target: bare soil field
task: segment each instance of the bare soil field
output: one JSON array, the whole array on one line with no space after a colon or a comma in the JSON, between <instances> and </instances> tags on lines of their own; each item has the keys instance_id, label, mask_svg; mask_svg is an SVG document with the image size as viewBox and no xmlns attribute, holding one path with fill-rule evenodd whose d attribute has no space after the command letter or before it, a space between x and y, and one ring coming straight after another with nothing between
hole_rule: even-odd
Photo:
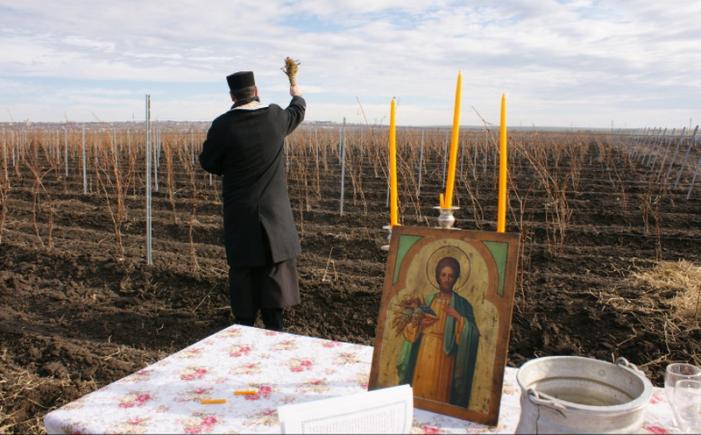
<instances>
[{"instance_id":1,"label":"bare soil field","mask_svg":"<svg viewBox=\"0 0 701 435\"><path fill-rule=\"evenodd\" d=\"M219 180L201 172L195 157L203 134L162 130L157 192L153 194L154 266L145 265L144 139L136 132L90 129L86 154L87 193L83 193L83 166L80 130L71 130L66 148L62 134L30 131L7 137L1 162L0 269L0 433L42 432L42 415L185 347L231 324L222 223ZM657 386L661 384L665 365L671 361L701 362L701 314L699 309L701 252L701 186L686 198L694 167L681 166L670 157L676 143L659 138L593 134L518 132L511 135L508 230L521 233L522 243L508 363L517 366L529 359L547 355L579 355L608 360L622 355L640 366ZM387 213L386 129L365 127L345 130L342 150L338 128L308 126L293 134L286 145L290 196L304 250L299 260L302 303L285 313L288 332L372 345L384 278ZM405 129L398 133L402 225L436 226L435 206L444 181L446 131ZM457 228L494 231L497 218L495 131L463 132L457 185ZM344 213L340 214L341 156L345 165ZM697 162L699 151L692 148L689 162Z\"/></svg>"}]
</instances>

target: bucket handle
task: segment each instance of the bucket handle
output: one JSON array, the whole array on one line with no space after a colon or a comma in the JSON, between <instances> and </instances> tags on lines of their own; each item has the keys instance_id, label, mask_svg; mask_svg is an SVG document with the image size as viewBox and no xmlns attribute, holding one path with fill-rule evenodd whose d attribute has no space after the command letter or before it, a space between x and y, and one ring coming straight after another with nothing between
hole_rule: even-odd
<instances>
[{"instance_id":1,"label":"bucket handle","mask_svg":"<svg viewBox=\"0 0 701 435\"><path fill-rule=\"evenodd\" d=\"M622 357L618 357L615 362L616 365L628 370L639 376L640 376L644 379L647 379L645 373L641 370L634 364L629 362L626 358Z\"/></svg>"},{"instance_id":2,"label":"bucket handle","mask_svg":"<svg viewBox=\"0 0 701 435\"><path fill-rule=\"evenodd\" d=\"M553 396L537 391L533 388L529 388L527 391L527 396L530 401L537 406L543 406L551 409L559 413L562 417L566 417L565 412L567 408L565 404L559 399Z\"/></svg>"}]
</instances>

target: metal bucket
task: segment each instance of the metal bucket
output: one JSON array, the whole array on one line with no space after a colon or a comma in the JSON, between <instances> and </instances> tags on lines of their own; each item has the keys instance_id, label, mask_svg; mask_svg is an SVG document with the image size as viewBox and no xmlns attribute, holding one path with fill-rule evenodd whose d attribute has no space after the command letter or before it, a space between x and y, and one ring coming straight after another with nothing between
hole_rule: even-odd
<instances>
[{"instance_id":1,"label":"metal bucket","mask_svg":"<svg viewBox=\"0 0 701 435\"><path fill-rule=\"evenodd\" d=\"M535 359L524 364L517 372L517 381L521 390L521 414L516 433L635 433L640 432L643 421L643 413L652 393L652 385L643 372L623 358L617 359L615 364L589 358L569 356L556 356Z\"/></svg>"}]
</instances>

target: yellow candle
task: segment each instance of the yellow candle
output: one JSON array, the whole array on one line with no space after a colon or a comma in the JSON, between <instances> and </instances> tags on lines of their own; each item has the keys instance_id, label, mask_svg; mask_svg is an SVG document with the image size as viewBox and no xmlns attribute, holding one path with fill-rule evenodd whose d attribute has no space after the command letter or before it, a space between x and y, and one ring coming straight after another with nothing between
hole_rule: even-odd
<instances>
[{"instance_id":1,"label":"yellow candle","mask_svg":"<svg viewBox=\"0 0 701 435\"><path fill-rule=\"evenodd\" d=\"M389 142L390 183L390 226L397 226L399 217L398 212L397 174L396 149L396 100L393 98L391 102L390 113Z\"/></svg>"},{"instance_id":2,"label":"yellow candle","mask_svg":"<svg viewBox=\"0 0 701 435\"><path fill-rule=\"evenodd\" d=\"M507 148L506 104L505 95L502 95L501 104L500 126L499 137L499 150L500 154L499 169L498 200L497 232L505 232L505 226L507 186L507 165L508 161Z\"/></svg>"},{"instance_id":3,"label":"yellow candle","mask_svg":"<svg viewBox=\"0 0 701 435\"><path fill-rule=\"evenodd\" d=\"M460 71L457 77L457 81L455 94L454 113L451 138L448 170L444 203L441 207L448 208L452 207L452 202L454 189L457 160L459 134L462 80L462 76Z\"/></svg>"}]
</instances>

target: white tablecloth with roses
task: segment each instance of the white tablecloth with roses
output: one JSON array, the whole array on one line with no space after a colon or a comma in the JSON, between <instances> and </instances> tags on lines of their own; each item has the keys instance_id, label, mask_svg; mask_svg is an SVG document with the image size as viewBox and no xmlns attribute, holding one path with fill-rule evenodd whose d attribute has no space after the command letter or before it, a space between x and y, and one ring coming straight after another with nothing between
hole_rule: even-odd
<instances>
[{"instance_id":1,"label":"white tablecloth with roses","mask_svg":"<svg viewBox=\"0 0 701 435\"><path fill-rule=\"evenodd\" d=\"M87 433L180 433L195 434L218 433L280 433L276 410L278 406L358 393L367 390L373 347L365 346L234 325L158 362L47 414L43 419L48 433L80 434ZM501 433L514 431L520 415L519 390L515 380L516 368L506 368L499 422L497 427L488 427L418 409L414 412L413 433ZM672 426L671 411L665 399L663 390L656 388L646 413L645 431L651 433L667 433ZM201 399L226 399L226 403L206 405L201 403ZM257 394L236 396L233 391L257 389Z\"/></svg>"}]
</instances>

